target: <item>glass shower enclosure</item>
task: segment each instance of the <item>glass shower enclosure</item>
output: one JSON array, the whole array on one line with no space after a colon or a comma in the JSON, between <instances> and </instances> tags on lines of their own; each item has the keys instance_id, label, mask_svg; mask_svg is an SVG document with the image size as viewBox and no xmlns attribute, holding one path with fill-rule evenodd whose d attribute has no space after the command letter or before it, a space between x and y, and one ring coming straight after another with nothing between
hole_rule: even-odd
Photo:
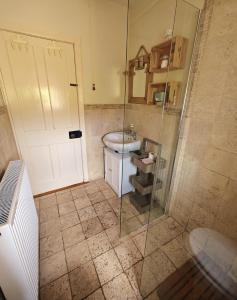
<instances>
[{"instance_id":1,"label":"glass shower enclosure","mask_svg":"<svg viewBox=\"0 0 237 300\"><path fill-rule=\"evenodd\" d=\"M132 153L131 160L137 168L136 173L130 179L132 191L122 196L121 219L121 233L127 234L156 219L163 215L167 209L170 186L174 162L181 125L181 120L185 115L185 96L191 62L199 14L199 10L184 0L161 0L141 16L135 16L136 4L131 5L128 21L128 65L136 56L139 48L142 44L149 51L153 51L161 45L163 52L168 52L171 57L178 47L186 48L176 51L183 51L182 64L178 67L173 67L168 64L166 68L160 68L152 70L152 66L149 66L149 70L142 69L143 72L153 73L153 79L147 84L138 74L138 82L133 84L133 89L143 84L148 91L145 98L146 103L141 104L135 100L141 89L134 91L135 97L130 97L129 77L127 80L127 89L124 115L124 130L126 134L131 130L136 133L136 137L142 141L140 149ZM158 101L160 96L165 101ZM152 160L148 159L149 153ZM137 78L133 78L134 83Z\"/></svg>"},{"instance_id":2,"label":"glass shower enclosure","mask_svg":"<svg viewBox=\"0 0 237 300\"><path fill-rule=\"evenodd\" d=\"M169 209L170 189L174 172L175 157L182 127L182 119L185 118L186 96L188 92L191 64L197 29L200 11L193 5L194 1L176 0L161 0L159 1L130 1L128 20L128 27L126 92L124 114L124 132L141 141L141 147L130 153L132 164L136 166L136 170L130 178L131 190L128 194L123 194L123 185L122 189L121 214L120 222L121 236L128 235L134 236L140 232L140 238L138 242L139 249L143 256L143 260L135 272L138 286L143 297L149 295L159 284L159 271L155 269L155 264L152 260L152 255L160 246L160 237L163 233L156 229L156 224L169 215Z\"/></svg>"}]
</instances>

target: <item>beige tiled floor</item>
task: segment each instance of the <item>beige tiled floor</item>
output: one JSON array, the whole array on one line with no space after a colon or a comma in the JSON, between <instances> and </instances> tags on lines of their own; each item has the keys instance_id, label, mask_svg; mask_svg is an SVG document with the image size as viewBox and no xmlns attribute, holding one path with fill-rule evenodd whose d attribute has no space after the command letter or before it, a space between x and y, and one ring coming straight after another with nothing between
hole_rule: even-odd
<instances>
[{"instance_id":1,"label":"beige tiled floor","mask_svg":"<svg viewBox=\"0 0 237 300\"><path fill-rule=\"evenodd\" d=\"M146 297L151 297L156 300L154 290L164 279L186 261L189 257L183 243L182 234L182 228L172 218L166 218L152 225L147 236L145 231L147 227L143 226L128 236L119 237L119 221L120 201L106 183L101 179L91 183L36 199L39 211L40 221L40 289L41 300L95 299L96 300L105 299L109 300L142 299L140 292ZM148 248L144 248L146 236Z\"/></svg>"}]
</instances>

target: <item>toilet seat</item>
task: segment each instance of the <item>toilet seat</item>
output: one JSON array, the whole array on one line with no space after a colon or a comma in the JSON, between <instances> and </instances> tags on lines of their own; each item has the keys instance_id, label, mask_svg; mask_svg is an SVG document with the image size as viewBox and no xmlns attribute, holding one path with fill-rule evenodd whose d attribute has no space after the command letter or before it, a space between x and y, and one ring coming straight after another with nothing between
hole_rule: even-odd
<instances>
[{"instance_id":1,"label":"toilet seat","mask_svg":"<svg viewBox=\"0 0 237 300\"><path fill-rule=\"evenodd\" d=\"M190 252L194 255L194 259L202 272L204 273L206 278L210 281L219 289L223 290L228 293L233 297L237 297L237 242L233 240L214 230L207 228L196 228L189 233L188 245Z\"/></svg>"}]
</instances>

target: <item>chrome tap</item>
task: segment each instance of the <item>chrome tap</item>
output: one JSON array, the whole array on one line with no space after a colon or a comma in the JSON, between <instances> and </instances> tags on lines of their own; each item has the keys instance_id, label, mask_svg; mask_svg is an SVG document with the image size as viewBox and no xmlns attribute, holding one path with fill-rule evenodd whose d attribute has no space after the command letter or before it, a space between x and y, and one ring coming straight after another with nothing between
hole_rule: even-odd
<instances>
[{"instance_id":1,"label":"chrome tap","mask_svg":"<svg viewBox=\"0 0 237 300\"><path fill-rule=\"evenodd\" d=\"M126 130L125 128L124 132L132 138L132 140L136 140L137 136L137 134L135 130L134 129L134 124L130 124Z\"/></svg>"}]
</instances>

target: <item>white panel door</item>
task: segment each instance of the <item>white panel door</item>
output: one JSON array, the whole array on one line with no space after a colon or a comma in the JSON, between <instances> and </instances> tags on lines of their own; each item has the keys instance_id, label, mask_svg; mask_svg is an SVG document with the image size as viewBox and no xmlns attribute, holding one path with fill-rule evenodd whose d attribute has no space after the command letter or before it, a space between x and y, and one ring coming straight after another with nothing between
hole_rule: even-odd
<instances>
[{"instance_id":1,"label":"white panel door","mask_svg":"<svg viewBox=\"0 0 237 300\"><path fill-rule=\"evenodd\" d=\"M7 100L12 118L16 137L21 155L27 165L34 194L41 193L55 189L82 182L83 178L81 143L81 139L69 139L69 131L80 130L77 90L76 86L70 86L70 83L76 83L74 55L74 49L72 44L59 42L1 31L0 42L0 66L7 95Z\"/></svg>"}]
</instances>

